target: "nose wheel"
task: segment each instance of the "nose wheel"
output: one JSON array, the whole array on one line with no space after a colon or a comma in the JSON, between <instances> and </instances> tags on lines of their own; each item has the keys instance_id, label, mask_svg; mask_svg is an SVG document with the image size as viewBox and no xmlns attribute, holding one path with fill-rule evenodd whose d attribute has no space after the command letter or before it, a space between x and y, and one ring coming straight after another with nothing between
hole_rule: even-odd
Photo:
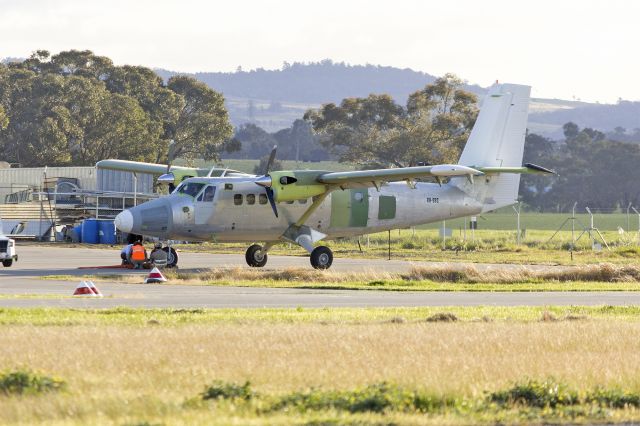
<instances>
[{"instance_id":1,"label":"nose wheel","mask_svg":"<svg viewBox=\"0 0 640 426\"><path fill-rule=\"evenodd\" d=\"M311 252L310 259L311 264L313 268L322 270L327 269L332 265L333 257L333 253L328 247L324 246L318 246Z\"/></svg>"},{"instance_id":2,"label":"nose wheel","mask_svg":"<svg viewBox=\"0 0 640 426\"><path fill-rule=\"evenodd\" d=\"M178 256L176 250L172 247L167 246L161 249L167 253L167 267L170 268L176 267L178 263Z\"/></svg>"},{"instance_id":3,"label":"nose wheel","mask_svg":"<svg viewBox=\"0 0 640 426\"><path fill-rule=\"evenodd\" d=\"M250 267L263 267L267 264L268 256L266 252L264 252L263 247L257 244L255 244L250 246L247 250L245 254L245 259L247 263Z\"/></svg>"}]
</instances>

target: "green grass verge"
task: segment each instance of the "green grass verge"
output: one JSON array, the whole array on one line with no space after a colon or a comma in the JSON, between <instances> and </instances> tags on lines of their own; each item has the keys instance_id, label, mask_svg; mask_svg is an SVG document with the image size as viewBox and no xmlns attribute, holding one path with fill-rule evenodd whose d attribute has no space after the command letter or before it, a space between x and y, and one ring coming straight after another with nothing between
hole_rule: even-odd
<instances>
[{"instance_id":1,"label":"green grass verge","mask_svg":"<svg viewBox=\"0 0 640 426\"><path fill-rule=\"evenodd\" d=\"M68 296L57 294L50 294L26 293L24 294L0 294L0 299L61 299L70 298L73 296Z\"/></svg>"},{"instance_id":2,"label":"green grass verge","mask_svg":"<svg viewBox=\"0 0 640 426\"><path fill-rule=\"evenodd\" d=\"M66 326L73 325L120 325L143 326L168 325L173 326L200 324L206 325L220 323L338 323L415 322L426 321L441 322L461 321L465 322L482 321L510 321L527 322L544 320L611 319L634 321L640 321L640 307L630 306L588 306L508 307L480 306L478 307L427 307L405 308L290 308L232 309L140 309L130 308L96 309L38 308L0 308L0 325ZM442 313L453 315L448 317Z\"/></svg>"}]
</instances>

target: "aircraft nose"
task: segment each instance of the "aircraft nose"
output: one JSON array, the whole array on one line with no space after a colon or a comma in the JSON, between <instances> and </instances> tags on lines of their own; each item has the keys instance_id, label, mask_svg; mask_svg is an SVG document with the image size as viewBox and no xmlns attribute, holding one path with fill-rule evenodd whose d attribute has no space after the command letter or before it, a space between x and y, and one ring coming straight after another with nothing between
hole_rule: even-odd
<instances>
[{"instance_id":1,"label":"aircraft nose","mask_svg":"<svg viewBox=\"0 0 640 426\"><path fill-rule=\"evenodd\" d=\"M118 229L123 232L128 233L133 229L133 217L132 213L127 210L125 210L118 214L115 218L114 223L117 228Z\"/></svg>"}]
</instances>

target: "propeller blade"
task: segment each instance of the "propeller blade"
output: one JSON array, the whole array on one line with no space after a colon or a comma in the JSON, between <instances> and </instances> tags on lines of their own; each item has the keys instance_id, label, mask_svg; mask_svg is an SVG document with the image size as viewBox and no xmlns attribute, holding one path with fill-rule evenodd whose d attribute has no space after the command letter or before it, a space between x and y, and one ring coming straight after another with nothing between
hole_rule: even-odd
<instances>
[{"instance_id":1,"label":"propeller blade","mask_svg":"<svg viewBox=\"0 0 640 426\"><path fill-rule=\"evenodd\" d=\"M271 206L274 213L276 217L278 217L278 213L276 205L274 198L273 190L269 187L265 187L266 194Z\"/></svg>"},{"instance_id":2,"label":"propeller blade","mask_svg":"<svg viewBox=\"0 0 640 426\"><path fill-rule=\"evenodd\" d=\"M264 172L261 174L266 175L269 173L275 159L277 149L277 145L274 145L271 152L267 163Z\"/></svg>"}]
</instances>

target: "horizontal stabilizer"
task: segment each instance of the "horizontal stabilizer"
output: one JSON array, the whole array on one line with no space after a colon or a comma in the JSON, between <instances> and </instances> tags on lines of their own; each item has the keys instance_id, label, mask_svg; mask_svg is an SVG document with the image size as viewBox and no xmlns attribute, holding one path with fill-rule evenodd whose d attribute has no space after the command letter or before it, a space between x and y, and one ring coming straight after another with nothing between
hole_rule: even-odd
<instances>
[{"instance_id":1,"label":"horizontal stabilizer","mask_svg":"<svg viewBox=\"0 0 640 426\"><path fill-rule=\"evenodd\" d=\"M519 174L556 174L554 171L531 163L527 163L523 166L519 167L491 166L493 167L476 167L474 168L488 175L504 173Z\"/></svg>"}]
</instances>

